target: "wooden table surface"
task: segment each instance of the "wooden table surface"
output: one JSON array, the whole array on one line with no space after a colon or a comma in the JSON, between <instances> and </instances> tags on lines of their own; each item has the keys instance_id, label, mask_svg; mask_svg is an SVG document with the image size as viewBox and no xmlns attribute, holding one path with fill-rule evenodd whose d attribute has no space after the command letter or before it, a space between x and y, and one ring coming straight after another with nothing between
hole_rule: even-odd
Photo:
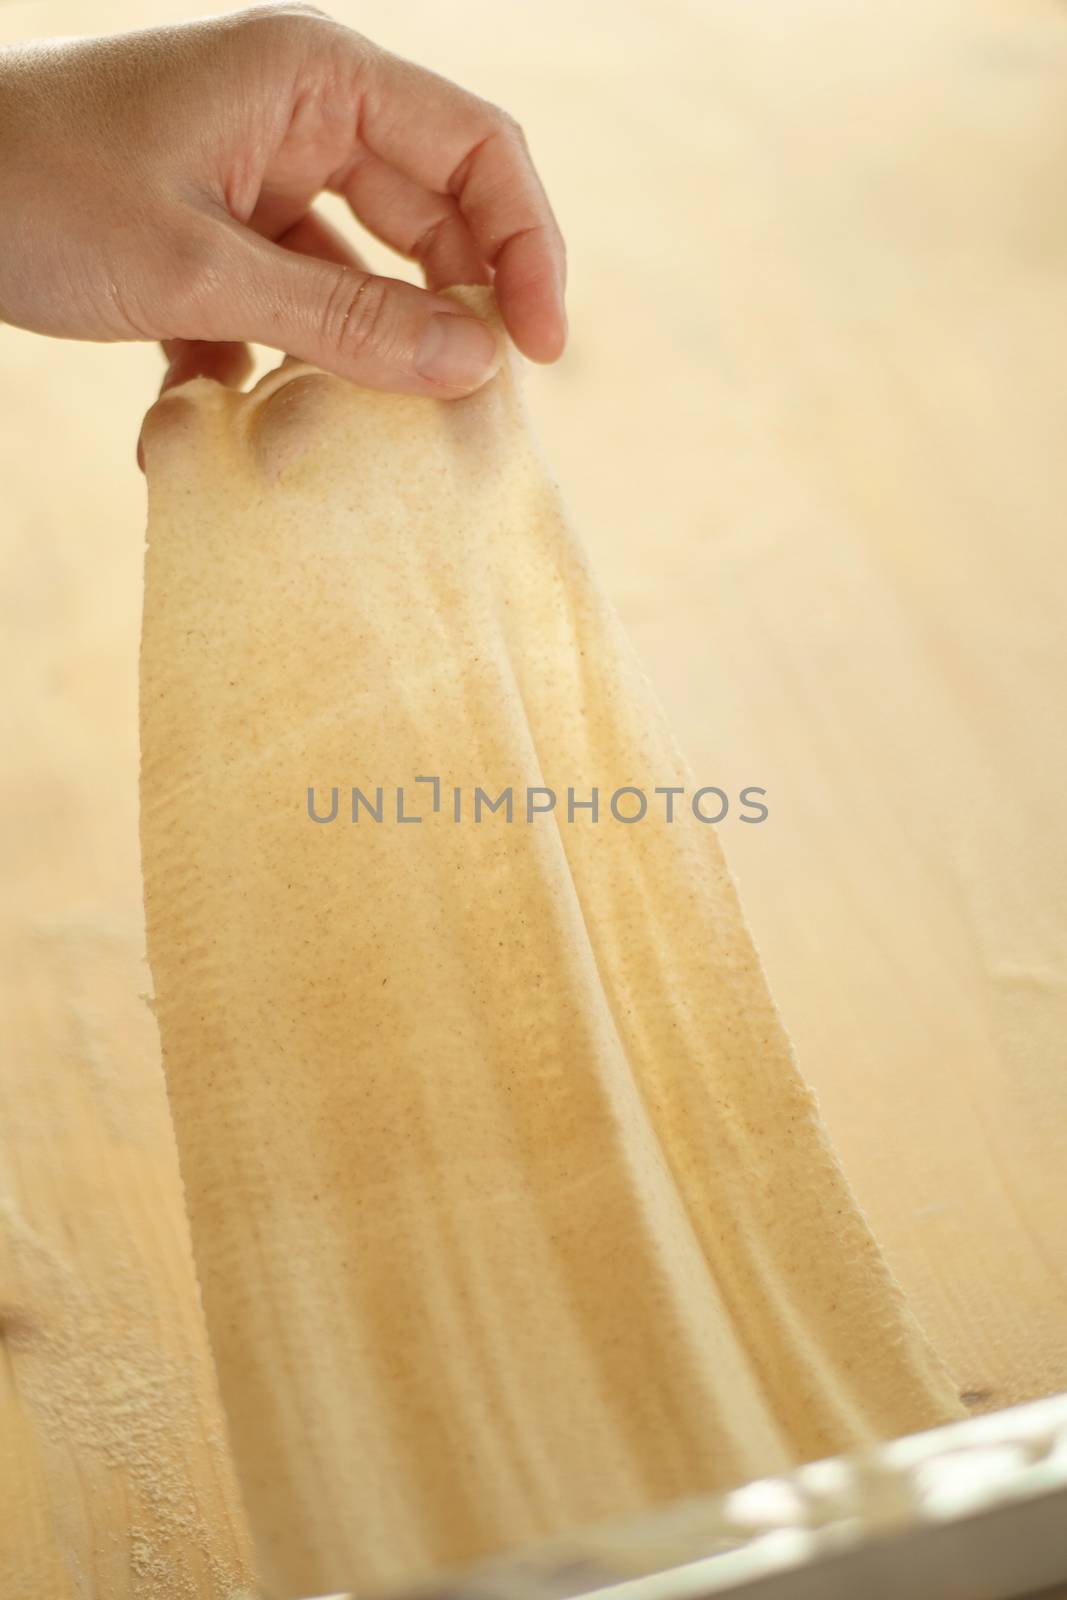
<instances>
[{"instance_id":1,"label":"wooden table surface","mask_svg":"<svg viewBox=\"0 0 1067 1600\"><path fill-rule=\"evenodd\" d=\"M855 1189L901 1281L976 1410L1067 1388L1067 776L1063 430L1067 381L1067 8L1050 0L905 0L891 8L841 0L619 0L517 7L371 0L332 8L372 36L508 105L524 123L570 241L572 344L560 368L530 375L531 404L580 530L647 663L702 783L768 788L769 821L720 829L780 1006ZM4 767L0 791L0 1350L0 1593L21 1600L233 1600L249 1582L247 1551L199 1312L143 963L136 809L136 684L144 499L132 446L162 366L153 350L59 344L0 328L0 654ZM194 16L196 6L10 0L0 7L0 40Z\"/></svg>"}]
</instances>

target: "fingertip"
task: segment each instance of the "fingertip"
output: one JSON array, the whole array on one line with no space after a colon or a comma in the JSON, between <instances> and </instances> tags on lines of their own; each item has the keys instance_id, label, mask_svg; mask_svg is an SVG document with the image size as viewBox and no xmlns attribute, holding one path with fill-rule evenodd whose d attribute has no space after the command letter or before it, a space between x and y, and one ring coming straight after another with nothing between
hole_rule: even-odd
<instances>
[{"instance_id":1,"label":"fingertip","mask_svg":"<svg viewBox=\"0 0 1067 1600\"><path fill-rule=\"evenodd\" d=\"M547 364L557 361L565 351L568 335L568 324L565 310L561 307L543 330L533 349L529 353L532 360Z\"/></svg>"},{"instance_id":2,"label":"fingertip","mask_svg":"<svg viewBox=\"0 0 1067 1600\"><path fill-rule=\"evenodd\" d=\"M453 390L460 394L469 393L482 386L499 368L503 355L503 345L497 333L479 317L456 314L450 309L448 313L436 313L430 317L423 330L415 354L415 369L418 375L435 386Z\"/></svg>"},{"instance_id":3,"label":"fingertip","mask_svg":"<svg viewBox=\"0 0 1067 1600\"><path fill-rule=\"evenodd\" d=\"M501 311L510 335L521 353L536 363L549 364L558 360L565 351L568 334L566 312L560 304L531 304L526 300L517 304L501 304Z\"/></svg>"},{"instance_id":4,"label":"fingertip","mask_svg":"<svg viewBox=\"0 0 1067 1600\"><path fill-rule=\"evenodd\" d=\"M505 253L499 262L495 280L496 297L508 331L519 350L530 359L539 363L551 363L560 358L566 346L568 331L562 269L544 247L539 247L532 260L529 250L521 248L525 241L515 240L516 249Z\"/></svg>"}]
</instances>

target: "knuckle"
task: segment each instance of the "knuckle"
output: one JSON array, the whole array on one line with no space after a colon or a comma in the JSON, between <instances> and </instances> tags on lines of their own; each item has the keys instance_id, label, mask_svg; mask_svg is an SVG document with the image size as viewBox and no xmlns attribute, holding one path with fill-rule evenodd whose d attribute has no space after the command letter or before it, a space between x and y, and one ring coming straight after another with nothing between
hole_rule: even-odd
<instances>
[{"instance_id":1,"label":"knuckle","mask_svg":"<svg viewBox=\"0 0 1067 1600\"><path fill-rule=\"evenodd\" d=\"M480 112L480 118L486 135L491 137L513 139L520 142L523 138L523 131L517 119L505 108L490 100L472 97Z\"/></svg>"},{"instance_id":2,"label":"knuckle","mask_svg":"<svg viewBox=\"0 0 1067 1600\"><path fill-rule=\"evenodd\" d=\"M235 19L244 27L256 30L284 34L291 33L294 27L313 19L319 21L330 21L328 14L315 5L307 4L302 0L266 0L266 2L248 7L239 12Z\"/></svg>"},{"instance_id":3,"label":"knuckle","mask_svg":"<svg viewBox=\"0 0 1067 1600\"><path fill-rule=\"evenodd\" d=\"M388 344L389 313L391 301L388 287L382 279L341 266L333 287L328 295L321 332L326 348L335 349L343 359L358 362L371 352L383 350Z\"/></svg>"},{"instance_id":4,"label":"knuckle","mask_svg":"<svg viewBox=\"0 0 1067 1600\"><path fill-rule=\"evenodd\" d=\"M524 129L516 117L506 110L498 107L496 111L499 132L506 138L522 148L526 149L526 137Z\"/></svg>"}]
</instances>

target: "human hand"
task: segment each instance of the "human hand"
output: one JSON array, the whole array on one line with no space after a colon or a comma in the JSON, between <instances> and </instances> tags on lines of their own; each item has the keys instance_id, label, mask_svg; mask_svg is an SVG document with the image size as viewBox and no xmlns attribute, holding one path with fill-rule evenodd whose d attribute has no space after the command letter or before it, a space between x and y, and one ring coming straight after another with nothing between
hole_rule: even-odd
<instances>
[{"instance_id":1,"label":"human hand","mask_svg":"<svg viewBox=\"0 0 1067 1600\"><path fill-rule=\"evenodd\" d=\"M564 244L518 125L502 110L420 67L390 54L309 6L294 3L106 37L41 41L0 51L0 206L5 236L0 261L0 320L45 334L91 340L160 340L171 363L163 387L203 374L239 384L251 364L245 340L269 345L369 387L451 398L478 387L500 363L499 341L487 325L435 291L453 283L493 283L505 325L520 350L538 362L558 358L566 338ZM323 190L343 195L365 227L423 268L427 289L372 274L310 205Z\"/></svg>"}]
</instances>

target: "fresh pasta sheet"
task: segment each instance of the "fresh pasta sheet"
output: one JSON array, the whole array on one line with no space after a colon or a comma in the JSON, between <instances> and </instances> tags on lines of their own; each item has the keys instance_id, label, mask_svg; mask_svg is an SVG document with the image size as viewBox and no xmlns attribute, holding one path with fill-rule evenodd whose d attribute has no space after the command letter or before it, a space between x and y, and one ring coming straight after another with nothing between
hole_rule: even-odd
<instances>
[{"instance_id":1,"label":"fresh pasta sheet","mask_svg":"<svg viewBox=\"0 0 1067 1600\"><path fill-rule=\"evenodd\" d=\"M146 423L149 522L141 668L142 836L149 960L198 1271L235 1456L266 1586L277 1597L418 1582L446 1566L959 1416L957 1391L895 1285L830 1147L761 972L716 832L715 775L692 775L572 529L524 418L518 360L510 353L497 377L466 401L440 402L368 392L291 361L243 395L200 378L164 396ZM494 317L490 290L460 290L463 303Z\"/></svg>"}]
</instances>

